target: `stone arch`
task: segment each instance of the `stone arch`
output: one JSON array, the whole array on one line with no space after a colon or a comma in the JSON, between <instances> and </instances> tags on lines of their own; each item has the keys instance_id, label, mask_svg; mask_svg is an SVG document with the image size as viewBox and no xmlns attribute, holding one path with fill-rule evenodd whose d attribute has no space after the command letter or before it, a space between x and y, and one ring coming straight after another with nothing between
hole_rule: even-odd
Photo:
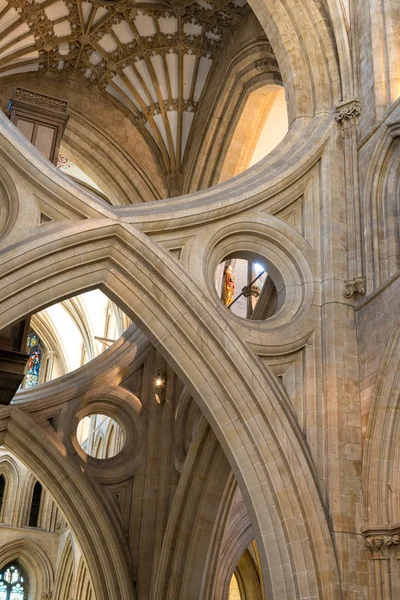
<instances>
[{"instance_id":1,"label":"stone arch","mask_svg":"<svg viewBox=\"0 0 400 600\"><path fill-rule=\"evenodd\" d=\"M47 555L43 549L33 541L25 537L20 539L15 540L5 545L0 547L0 569L12 561L18 560L27 573L29 581L29 593L28 600L35 600L42 597L45 592L51 592L53 588L54 576L52 565Z\"/></svg>"},{"instance_id":2,"label":"stone arch","mask_svg":"<svg viewBox=\"0 0 400 600\"><path fill-rule=\"evenodd\" d=\"M171 510L154 587L151 596L152 600L160 598L190 598L194 589L200 598L215 598L214 591L218 559L227 517L236 484L227 460L220 445L206 420L203 417L190 449L181 474ZM183 550L178 554L172 550L177 547ZM189 530L191 535L186 535Z\"/></svg>"},{"instance_id":3,"label":"stone arch","mask_svg":"<svg viewBox=\"0 0 400 600\"><path fill-rule=\"evenodd\" d=\"M271 373L264 369L217 313L181 266L168 252L132 227L103 220L79 222L56 233L24 243L5 254L0 269L4 286L0 327L75 293L100 286L132 316L190 389L216 433L238 481L248 508L261 558L265 580L270 584L266 591L273 598L320 596L326 598L336 598L339 587L336 561L324 508L318 489L310 454L284 394ZM128 581L120 577L112 590L114 576L102 587L107 571L106 562L114 563L115 535L104 523L102 527L110 537L109 547L99 548L91 545L100 523L96 522L96 531L90 531L96 503L100 501L77 470L57 489L54 472L59 469L67 475L72 466L67 457L61 456L52 433L46 430L39 433L32 431L32 419L21 409L12 408L6 439L8 447L30 467L50 490L69 521L83 528L79 533L92 578L97 585L96 595L101 599L117 597L120 582ZM84 523L82 507L74 506L71 491L78 481L84 488L92 506L84 507L88 512ZM52 449L52 463L39 456L45 444ZM291 553L292 544L301 540L302 552ZM34 436L33 451L27 452L26 439ZM41 278L47 279L45 295L41 284ZM294 528L286 528L289 519ZM6 272L13 280L5 280Z\"/></svg>"},{"instance_id":4,"label":"stone arch","mask_svg":"<svg viewBox=\"0 0 400 600\"><path fill-rule=\"evenodd\" d=\"M5 447L16 455L48 490L63 513L81 548L94 584L95 600L129 598L136 598L129 575L130 563L129 553L123 536L120 531L120 524L117 517L112 512L97 485L88 481L82 471L67 454L64 447L56 433L45 421L32 418L28 413L14 406L6 409L8 421L4 414L3 427L0 438Z\"/></svg>"},{"instance_id":5,"label":"stone arch","mask_svg":"<svg viewBox=\"0 0 400 600\"><path fill-rule=\"evenodd\" d=\"M397 321L383 357L372 404L366 434L363 464L363 483L368 529L390 526L400 521L400 479L399 475L400 467L400 324L400 317Z\"/></svg>"},{"instance_id":6,"label":"stone arch","mask_svg":"<svg viewBox=\"0 0 400 600\"><path fill-rule=\"evenodd\" d=\"M3 241L14 227L18 215L19 209L18 194L15 186L10 176L4 168L0 165L0 241Z\"/></svg>"},{"instance_id":7,"label":"stone arch","mask_svg":"<svg viewBox=\"0 0 400 600\"><path fill-rule=\"evenodd\" d=\"M0 475L3 475L5 479L5 491L2 506L0 510L0 522L11 526L15 525L16 514L15 513L15 508L16 500L18 497L20 482L20 473L16 462L11 456L7 455L0 457Z\"/></svg>"},{"instance_id":8,"label":"stone arch","mask_svg":"<svg viewBox=\"0 0 400 600\"><path fill-rule=\"evenodd\" d=\"M35 485L38 481L33 473L28 472L25 478L22 486L21 495L21 526L28 526L29 522L33 494ZM39 513L38 527L40 522L40 511Z\"/></svg>"},{"instance_id":9,"label":"stone arch","mask_svg":"<svg viewBox=\"0 0 400 600\"><path fill-rule=\"evenodd\" d=\"M72 536L69 534L66 539L62 551L56 574L54 588L54 600L70 600L74 583L74 551L73 547Z\"/></svg>"},{"instance_id":10,"label":"stone arch","mask_svg":"<svg viewBox=\"0 0 400 600\"><path fill-rule=\"evenodd\" d=\"M293 124L285 138L276 150L260 163L231 181L220 184L214 188L192 194L189 209L187 197L171 198L163 202L162 212L158 203L142 203L134 206L112 207L106 205L71 181L36 151L26 148L22 134L17 131L12 123L0 111L0 121L3 136L10 145L9 157L11 164L23 169L29 182L35 181L35 185L45 188L62 202L66 200L76 213L94 218L108 217L112 219L122 219L148 232L160 231L165 227L178 229L195 223L203 223L226 216L228 209L230 214L238 213L267 199L293 184L295 172L296 182L308 174L312 166L318 163L325 150L326 143L332 128L337 126L330 115L321 114L310 120L299 119ZM30 222L27 217L22 224L24 236ZM45 227L50 231L49 224Z\"/></svg>"},{"instance_id":11,"label":"stone arch","mask_svg":"<svg viewBox=\"0 0 400 600\"><path fill-rule=\"evenodd\" d=\"M65 132L62 143L69 151L73 162L91 177L102 190L112 204L128 204L159 199L165 195L166 190L156 186L155 182L146 170L129 154L124 149L114 138L97 124L93 123L87 115L83 115L79 111L70 109L71 117Z\"/></svg>"},{"instance_id":12,"label":"stone arch","mask_svg":"<svg viewBox=\"0 0 400 600\"><path fill-rule=\"evenodd\" d=\"M365 258L368 292L372 292L390 278L400 267L400 253L399 249L400 237L400 191L399 187L400 163L400 128L397 122L384 126L383 131L376 145L367 174L364 195L364 204Z\"/></svg>"},{"instance_id":13,"label":"stone arch","mask_svg":"<svg viewBox=\"0 0 400 600\"><path fill-rule=\"evenodd\" d=\"M253 552L254 548L247 548L240 558L234 573L235 575L242 598L252 600L263 600L262 583L260 580L258 565Z\"/></svg>"},{"instance_id":14,"label":"stone arch","mask_svg":"<svg viewBox=\"0 0 400 600\"><path fill-rule=\"evenodd\" d=\"M330 0L329 4L310 0L301 0L294 2L290 0L251 0L250 4L264 29L275 53L280 69L288 100L289 124L297 117L312 116L319 112L331 112L335 103L353 94L353 85L349 42L341 5L338 0Z\"/></svg>"},{"instance_id":15,"label":"stone arch","mask_svg":"<svg viewBox=\"0 0 400 600\"><path fill-rule=\"evenodd\" d=\"M83 558L81 556L78 566L74 589L73 598L76 598L80 600L93 600L93 591L92 586L87 568Z\"/></svg>"},{"instance_id":16,"label":"stone arch","mask_svg":"<svg viewBox=\"0 0 400 600\"><path fill-rule=\"evenodd\" d=\"M184 175L184 191L188 192L207 188L218 183L226 154L232 137L247 100L252 92L263 86L270 85L282 85L278 64L267 39L252 41L238 51L226 67L224 73L215 72L214 75L223 77L217 89L210 86L204 99L204 104L210 105L208 112L204 112L194 124L188 141L187 158L185 158ZM222 120L221 115L226 116Z\"/></svg>"},{"instance_id":17,"label":"stone arch","mask_svg":"<svg viewBox=\"0 0 400 600\"><path fill-rule=\"evenodd\" d=\"M231 579L240 558L251 543L254 537L248 513L244 502L239 490L237 488L232 504L231 511L223 542L223 548L218 567L218 571L216 579L215 596L218 599L225 600L228 598Z\"/></svg>"}]
</instances>

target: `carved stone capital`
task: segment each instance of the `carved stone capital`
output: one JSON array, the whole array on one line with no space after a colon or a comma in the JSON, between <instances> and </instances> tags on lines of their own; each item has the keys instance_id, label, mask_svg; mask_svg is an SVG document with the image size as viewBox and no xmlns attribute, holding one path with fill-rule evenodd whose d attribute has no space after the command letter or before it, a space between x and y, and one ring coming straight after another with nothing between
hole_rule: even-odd
<instances>
[{"instance_id":1,"label":"carved stone capital","mask_svg":"<svg viewBox=\"0 0 400 600\"><path fill-rule=\"evenodd\" d=\"M360 101L357 99L352 99L348 101L343 102L336 106L336 111L335 118L337 122L343 125L347 124L348 122L358 118L361 114L362 110Z\"/></svg>"},{"instance_id":2,"label":"carved stone capital","mask_svg":"<svg viewBox=\"0 0 400 600\"><path fill-rule=\"evenodd\" d=\"M242 292L243 296L247 298L247 297L252 296L256 298L258 298L261 292L261 290L258 286L254 285L250 285L242 288Z\"/></svg>"},{"instance_id":3,"label":"carved stone capital","mask_svg":"<svg viewBox=\"0 0 400 600\"><path fill-rule=\"evenodd\" d=\"M397 534L393 535L388 535L370 536L366 537L365 543L368 549L375 555L379 554L379 556L385 555L385 551L391 548L400 544L400 536Z\"/></svg>"},{"instance_id":4,"label":"carved stone capital","mask_svg":"<svg viewBox=\"0 0 400 600\"><path fill-rule=\"evenodd\" d=\"M42 591L41 595L41 599L44 600L50 600L52 597L52 591L50 590L45 590L47 591Z\"/></svg>"},{"instance_id":5,"label":"carved stone capital","mask_svg":"<svg viewBox=\"0 0 400 600\"><path fill-rule=\"evenodd\" d=\"M357 293L361 295L365 295L366 291L366 283L364 277L359 277L352 280L345 281L345 286L344 295L346 298L350 298Z\"/></svg>"},{"instance_id":6,"label":"carved stone capital","mask_svg":"<svg viewBox=\"0 0 400 600\"><path fill-rule=\"evenodd\" d=\"M381 528L367 529L363 531L367 548L371 551L373 558L389 558L391 553L395 548L397 551L397 546L400 546L400 534L399 523L392 526Z\"/></svg>"}]
</instances>

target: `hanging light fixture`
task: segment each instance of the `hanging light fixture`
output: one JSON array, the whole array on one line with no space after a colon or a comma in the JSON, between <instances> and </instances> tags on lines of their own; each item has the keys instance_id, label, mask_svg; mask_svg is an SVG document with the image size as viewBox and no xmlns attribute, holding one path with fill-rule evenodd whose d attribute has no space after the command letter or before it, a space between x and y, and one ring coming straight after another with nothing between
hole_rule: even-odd
<instances>
[{"instance_id":1,"label":"hanging light fixture","mask_svg":"<svg viewBox=\"0 0 400 600\"><path fill-rule=\"evenodd\" d=\"M155 397L158 404L163 404L165 401L166 375L167 374L161 371L158 371L155 382Z\"/></svg>"}]
</instances>

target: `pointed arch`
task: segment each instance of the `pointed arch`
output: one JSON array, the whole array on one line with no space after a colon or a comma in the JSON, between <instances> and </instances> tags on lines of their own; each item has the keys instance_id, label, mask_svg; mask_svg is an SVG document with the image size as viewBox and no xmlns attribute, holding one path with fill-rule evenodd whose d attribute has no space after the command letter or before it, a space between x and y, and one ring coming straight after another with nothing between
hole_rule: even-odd
<instances>
[{"instance_id":1,"label":"pointed arch","mask_svg":"<svg viewBox=\"0 0 400 600\"><path fill-rule=\"evenodd\" d=\"M27 573L29 580L29 600L35 600L41 597L44 592L49 592L53 589L54 577L53 569L50 560L46 553L40 546L30 539L25 537L13 541L0 547L0 569L12 561L18 560Z\"/></svg>"},{"instance_id":2,"label":"pointed arch","mask_svg":"<svg viewBox=\"0 0 400 600\"><path fill-rule=\"evenodd\" d=\"M201 590L199 597L214 598L215 576L225 526L236 484L226 457L208 423L203 417L188 453L173 501L164 540L157 574L151 596L153 600L160 598L189 598L192 590ZM181 547L181 553L173 553L173 547ZM191 535L186 535L189 530Z\"/></svg>"},{"instance_id":3,"label":"pointed arch","mask_svg":"<svg viewBox=\"0 0 400 600\"><path fill-rule=\"evenodd\" d=\"M54 600L71 600L74 581L74 559L73 544L71 535L69 534L66 539L56 573L54 588L54 595L53 593Z\"/></svg>"},{"instance_id":4,"label":"pointed arch","mask_svg":"<svg viewBox=\"0 0 400 600\"><path fill-rule=\"evenodd\" d=\"M32 472L28 472L25 477L23 481L21 494L20 525L21 526L29 526L30 517L33 497L35 486L39 482L35 476ZM38 512L38 518L40 516Z\"/></svg>"},{"instance_id":5,"label":"pointed arch","mask_svg":"<svg viewBox=\"0 0 400 600\"><path fill-rule=\"evenodd\" d=\"M365 442L365 450L363 460L363 485L368 529L391 526L400 521L400 317L396 323L382 359L375 392L371 407Z\"/></svg>"},{"instance_id":6,"label":"pointed arch","mask_svg":"<svg viewBox=\"0 0 400 600\"><path fill-rule=\"evenodd\" d=\"M40 482L36 481L34 485L33 490L32 497L30 505L28 525L31 527L39 527L39 522L41 506L42 494L42 486Z\"/></svg>"},{"instance_id":7,"label":"pointed arch","mask_svg":"<svg viewBox=\"0 0 400 600\"><path fill-rule=\"evenodd\" d=\"M20 483L20 476L18 467L16 461L9 455L0 456L0 475L4 477L4 486L2 502L0 509L0 522L11 526L16 525L16 505L18 502L18 498Z\"/></svg>"},{"instance_id":8,"label":"pointed arch","mask_svg":"<svg viewBox=\"0 0 400 600\"><path fill-rule=\"evenodd\" d=\"M331 111L336 103L352 94L353 90L352 72L348 33L344 24L343 13L339 0L329 0L329 4L312 0L299 0L295 2L288 0L265 0L261 2L250 0L250 4L264 29L275 53L288 97L289 123L298 117L315 115L318 111Z\"/></svg>"},{"instance_id":9,"label":"pointed arch","mask_svg":"<svg viewBox=\"0 0 400 600\"><path fill-rule=\"evenodd\" d=\"M260 554L268 593L275 598L295 597L299 592L298 577L302 578L302 594L335 598L339 588L336 559L323 505L318 489L310 455L302 434L276 378L262 367L209 302L180 264L164 249L131 226L103 220L81 221L43 236L16 246L9 253L5 252L0 267L2 294L0 327L67 296L95 287L101 287L134 318L192 392L213 428L234 471L247 505ZM6 438L7 446L25 461L51 491L81 540L98 598L116 598L122 576L115 587L115 572L102 588L101 584L108 573L106 565L116 564L113 549L115 537L104 522L103 526L111 540L101 548L89 541L98 533L99 523L91 530L98 499L82 477L88 505L83 508L74 504L73 486L81 482L76 468L70 482L55 476L56 470L67 471L74 468L68 458L61 455L50 431L32 431L32 419L21 409L12 408ZM292 553L290 548L293 541L304 540L304 525L307 541L302 544L303 553ZM53 462L38 455L50 446ZM34 435L33 451L28 456L26 442ZM102 565L102 572L86 557L98 555L97 565ZM279 555L279 566L270 571L267 565L275 563ZM41 279L46 278L46 289L44 294ZM13 284L5 279L7 273L12 276ZM286 525L288 518L294 527L289 530ZM286 491L282 500L278 489ZM108 558L98 556L103 551Z\"/></svg>"},{"instance_id":10,"label":"pointed arch","mask_svg":"<svg viewBox=\"0 0 400 600\"><path fill-rule=\"evenodd\" d=\"M79 562L74 588L73 598L81 600L94 600L93 590L88 571L85 563L83 557L81 557Z\"/></svg>"},{"instance_id":11,"label":"pointed arch","mask_svg":"<svg viewBox=\"0 0 400 600\"><path fill-rule=\"evenodd\" d=\"M254 539L254 537L248 513L240 492L237 488L235 497L232 503L231 511L227 525L223 542L223 546L218 567L218 571L216 579L215 595L216 599L226 599L228 596L230 583L235 570L240 558Z\"/></svg>"},{"instance_id":12,"label":"pointed arch","mask_svg":"<svg viewBox=\"0 0 400 600\"><path fill-rule=\"evenodd\" d=\"M54 430L46 426L48 422L35 419L26 412L14 406L3 409L3 417L8 414L7 432L2 437L4 441L4 446L16 455L46 487L64 514L73 533L78 541L86 560L94 586L96 600L131 598L136 599L130 576L130 558L125 539L121 531L121 524L113 513L96 485L88 480L73 460L66 455L65 449Z\"/></svg>"},{"instance_id":13,"label":"pointed arch","mask_svg":"<svg viewBox=\"0 0 400 600\"><path fill-rule=\"evenodd\" d=\"M104 448L104 439L103 434L101 430L98 430L95 435L93 446L91 453L92 456L96 458L104 458L103 454Z\"/></svg>"},{"instance_id":14,"label":"pointed arch","mask_svg":"<svg viewBox=\"0 0 400 600\"><path fill-rule=\"evenodd\" d=\"M365 178L365 183L363 197L363 213L365 237L365 267L367 278L367 293L371 293L393 276L398 271L400 264L400 253L399 249L400 235L400 190L399 186L400 166L400 126L395 119L392 123L384 123L379 129L374 140L374 151ZM400 105L400 99L397 104Z\"/></svg>"}]
</instances>

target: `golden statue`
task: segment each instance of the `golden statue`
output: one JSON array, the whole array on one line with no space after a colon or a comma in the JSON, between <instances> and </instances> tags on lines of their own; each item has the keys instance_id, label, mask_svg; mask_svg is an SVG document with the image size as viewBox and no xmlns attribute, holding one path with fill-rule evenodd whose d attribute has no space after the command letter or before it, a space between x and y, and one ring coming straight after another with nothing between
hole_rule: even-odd
<instances>
[{"instance_id":1,"label":"golden statue","mask_svg":"<svg viewBox=\"0 0 400 600\"><path fill-rule=\"evenodd\" d=\"M225 306L229 306L232 302L235 289L235 279L231 265L226 265L224 272L223 286L222 301Z\"/></svg>"}]
</instances>

